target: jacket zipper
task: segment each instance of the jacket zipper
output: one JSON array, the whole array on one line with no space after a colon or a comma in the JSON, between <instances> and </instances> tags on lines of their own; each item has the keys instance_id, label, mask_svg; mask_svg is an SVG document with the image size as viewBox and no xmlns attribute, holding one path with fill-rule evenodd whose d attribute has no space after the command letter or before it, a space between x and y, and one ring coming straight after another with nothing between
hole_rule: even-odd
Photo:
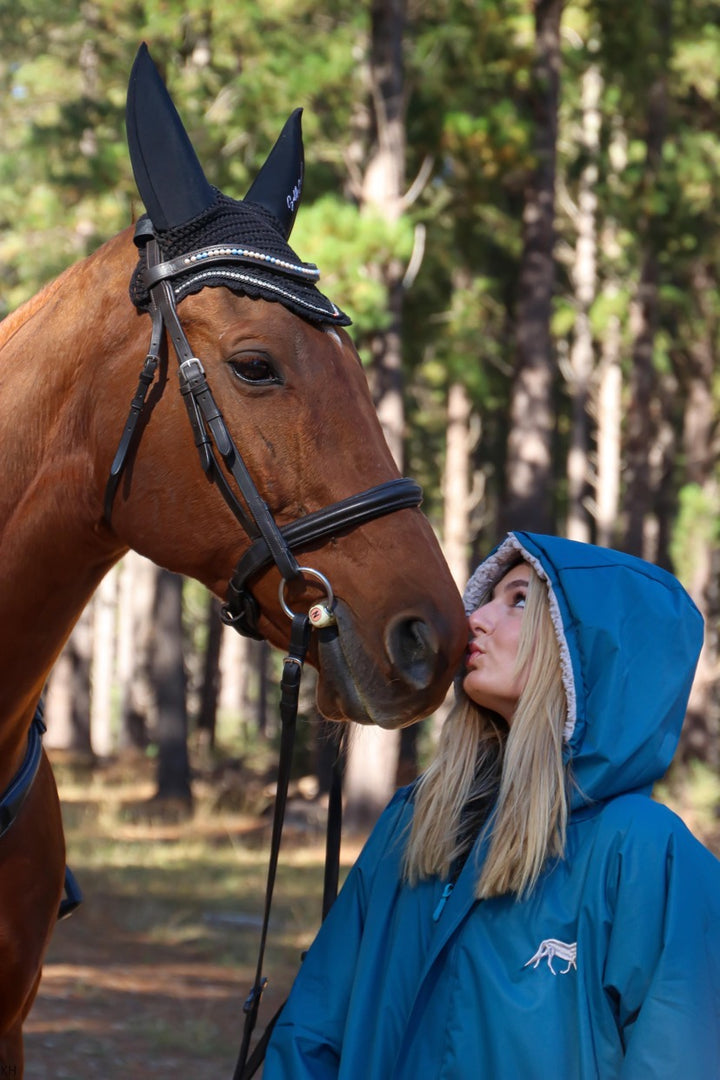
<instances>
[{"instance_id":1,"label":"jacket zipper","mask_svg":"<svg viewBox=\"0 0 720 1080\"><path fill-rule=\"evenodd\" d=\"M433 913L432 917L434 922L438 921L442 913L446 903L452 892L454 887L454 883L450 882L445 885L439 901Z\"/></svg>"}]
</instances>

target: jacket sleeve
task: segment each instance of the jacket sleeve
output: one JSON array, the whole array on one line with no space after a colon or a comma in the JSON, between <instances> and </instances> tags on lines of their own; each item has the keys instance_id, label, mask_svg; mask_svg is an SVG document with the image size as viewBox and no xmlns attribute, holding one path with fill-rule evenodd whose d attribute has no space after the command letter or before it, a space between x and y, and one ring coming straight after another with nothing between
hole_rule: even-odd
<instances>
[{"instance_id":1,"label":"jacket sleeve","mask_svg":"<svg viewBox=\"0 0 720 1080\"><path fill-rule=\"evenodd\" d=\"M614 1007L624 1051L620 1080L703 1080L720 1075L720 864L669 811L654 804L652 827L632 828L615 861L616 878L608 885L614 895L614 914L605 966L604 987Z\"/></svg>"},{"instance_id":2,"label":"jacket sleeve","mask_svg":"<svg viewBox=\"0 0 720 1080\"><path fill-rule=\"evenodd\" d=\"M380 819L333 905L304 960L286 1004L277 1022L268 1047L262 1080L329 1080L338 1076L345 1024L354 981L357 958L362 939L367 898L376 866L383 853L405 799L405 791L398 793Z\"/></svg>"}]
</instances>

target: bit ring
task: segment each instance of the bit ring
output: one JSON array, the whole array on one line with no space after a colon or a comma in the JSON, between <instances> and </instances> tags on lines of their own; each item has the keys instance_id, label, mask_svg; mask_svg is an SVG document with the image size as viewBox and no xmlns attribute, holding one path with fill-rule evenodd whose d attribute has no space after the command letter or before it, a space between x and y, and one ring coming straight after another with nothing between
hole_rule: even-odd
<instances>
[{"instance_id":1,"label":"bit ring","mask_svg":"<svg viewBox=\"0 0 720 1080\"><path fill-rule=\"evenodd\" d=\"M335 618L332 610L334 603L334 594L329 581L321 572L308 567L299 566L299 574L309 576L319 582L326 592L325 601L313 604L309 610L308 615L313 626L320 627L334 624ZM287 581L284 577L280 583L278 595L281 606L286 615L292 620L296 614L288 605L285 599L285 589Z\"/></svg>"}]
</instances>

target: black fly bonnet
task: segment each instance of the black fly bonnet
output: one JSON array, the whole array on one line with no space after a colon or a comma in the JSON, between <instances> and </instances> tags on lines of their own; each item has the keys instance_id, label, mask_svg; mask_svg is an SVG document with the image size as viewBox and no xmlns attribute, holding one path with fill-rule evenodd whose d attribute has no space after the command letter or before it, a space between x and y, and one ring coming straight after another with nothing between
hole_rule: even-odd
<instances>
[{"instance_id":1,"label":"black fly bonnet","mask_svg":"<svg viewBox=\"0 0 720 1080\"><path fill-rule=\"evenodd\" d=\"M208 183L180 119L145 45L141 47L133 69L128 89L127 130L133 170L164 265L173 264L173 286L176 302L206 286L223 286L253 298L279 302L295 314L312 322L347 326L351 320L316 288L320 273L315 265L302 262L287 243L302 195L304 166L300 108L293 112L244 200L231 199ZM142 310L149 309L149 288L161 275L148 275L144 245L129 291L133 303Z\"/></svg>"}]
</instances>

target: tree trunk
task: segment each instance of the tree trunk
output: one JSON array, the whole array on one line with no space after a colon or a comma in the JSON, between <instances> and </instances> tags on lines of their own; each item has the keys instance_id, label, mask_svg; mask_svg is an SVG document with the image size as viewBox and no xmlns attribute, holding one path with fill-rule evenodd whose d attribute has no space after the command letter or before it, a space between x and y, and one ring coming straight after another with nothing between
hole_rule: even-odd
<instances>
[{"instance_id":1,"label":"tree trunk","mask_svg":"<svg viewBox=\"0 0 720 1080\"><path fill-rule=\"evenodd\" d=\"M361 205L381 214L389 222L395 222L401 215L405 178L405 107L403 49L406 0L372 0L370 53L368 66L371 126L371 147L362 185ZM399 259L393 259L383 270L383 283L386 289L389 324L385 330L374 335L371 342L373 391L377 411L394 458L402 472L404 455L404 383L402 363L402 315L404 267Z\"/></svg>"},{"instance_id":2,"label":"tree trunk","mask_svg":"<svg viewBox=\"0 0 720 1080\"><path fill-rule=\"evenodd\" d=\"M220 660L220 710L234 719L238 730L248 734L265 736L271 734L268 712L268 700L267 684L269 673L271 651L267 643L243 637L230 627L223 627Z\"/></svg>"},{"instance_id":3,"label":"tree trunk","mask_svg":"<svg viewBox=\"0 0 720 1080\"><path fill-rule=\"evenodd\" d=\"M678 511L678 500L673 478L676 466L677 448L676 426L674 422L679 386L673 374L666 373L657 379L657 417L655 421L656 433L655 445L651 448L650 467L650 483L654 495L649 529L645 534L651 538L651 544L646 539L646 548L652 561L672 573L672 563L670 552L674 524Z\"/></svg>"},{"instance_id":4,"label":"tree trunk","mask_svg":"<svg viewBox=\"0 0 720 1080\"><path fill-rule=\"evenodd\" d=\"M143 752L148 746L148 729L155 721L155 700L151 674L151 649L154 631L153 614L158 569L152 562L130 550L123 559L120 574L118 626L118 670L122 694L121 702L119 744L122 750L135 749Z\"/></svg>"},{"instance_id":5,"label":"tree trunk","mask_svg":"<svg viewBox=\"0 0 720 1080\"><path fill-rule=\"evenodd\" d=\"M620 289L620 263L622 251L618 238L617 222L611 217L606 217L602 224L601 245L606 266L605 273L604 297L609 312L607 322L600 333L601 355L598 375L596 433L597 461L595 488L596 541L601 546L611 547L619 544L620 499L622 456L622 410L623 378L621 362L622 342L622 325L618 312ZM615 123L612 133L608 157L614 176L621 175L627 164L627 135L621 123Z\"/></svg>"},{"instance_id":6,"label":"tree trunk","mask_svg":"<svg viewBox=\"0 0 720 1080\"><path fill-rule=\"evenodd\" d=\"M659 269L653 215L648 207L637 224L643 255L634 313L635 330L632 354L632 372L630 384L630 401L627 419L625 457L627 481L625 503L625 526L624 547L629 553L652 559L652 542L653 524L650 520L655 494L652 482L650 455L657 442L657 390L653 356L658 317L658 297ZM646 154L642 194L647 204L657 181L667 121L667 91L665 66L660 62L658 73L648 92L646 122ZM667 34L671 24L669 0L663 0L655 6Z\"/></svg>"},{"instance_id":7,"label":"tree trunk","mask_svg":"<svg viewBox=\"0 0 720 1080\"><path fill-rule=\"evenodd\" d=\"M93 599L93 612L94 618L92 650L91 738L94 751L99 758L109 758L114 750L114 739L112 719L113 703L113 691L115 683L116 629L118 581L118 570L114 566L101 582Z\"/></svg>"},{"instance_id":8,"label":"tree trunk","mask_svg":"<svg viewBox=\"0 0 720 1080\"><path fill-rule=\"evenodd\" d=\"M373 726L354 725L350 733L344 784L346 799L344 822L349 831L365 831L371 827L386 804L394 788L398 769L400 740L398 731L389 731Z\"/></svg>"},{"instance_id":9,"label":"tree trunk","mask_svg":"<svg viewBox=\"0 0 720 1080\"><path fill-rule=\"evenodd\" d=\"M692 687L679 747L679 758L685 761L697 759L707 764L716 772L720 769L720 706L717 693L719 665L718 642L718 628L720 621L720 549L707 542L705 537L699 537L696 546L695 571L694 579L686 584L705 619L705 637ZM719 506L720 499L716 488L712 505Z\"/></svg>"},{"instance_id":10,"label":"tree trunk","mask_svg":"<svg viewBox=\"0 0 720 1080\"><path fill-rule=\"evenodd\" d=\"M469 574L470 491L471 487L471 456L472 452L470 426L471 404L466 388L460 382L453 382L448 389L446 452L443 484L444 506L444 523L443 550L454 580L460 590L464 590Z\"/></svg>"},{"instance_id":11,"label":"tree trunk","mask_svg":"<svg viewBox=\"0 0 720 1080\"><path fill-rule=\"evenodd\" d=\"M590 439L588 404L594 365L594 348L589 313L596 296L597 204L598 159L601 123L600 104L602 78L596 65L591 65L584 74L582 81L582 143L586 156L586 163L580 176L577 209L577 238L573 276L575 291L576 315L573 343L570 352L572 417L568 461L568 509L566 533L568 538L584 542L591 541L591 525L587 506L588 494Z\"/></svg>"},{"instance_id":12,"label":"tree trunk","mask_svg":"<svg viewBox=\"0 0 720 1080\"><path fill-rule=\"evenodd\" d=\"M186 683L184 667L182 621L182 597L183 579L179 576L161 568L157 576L154 610L155 634L152 651L152 670L156 701L157 716L153 734L158 747L157 789L156 798L191 804L190 770L187 745L188 725L186 702Z\"/></svg>"},{"instance_id":13,"label":"tree trunk","mask_svg":"<svg viewBox=\"0 0 720 1080\"><path fill-rule=\"evenodd\" d=\"M361 192L361 204L381 214L389 221L396 221L402 212L405 176L405 101L403 47L406 5L405 0L372 0L368 71L370 104L371 144ZM402 312L404 267L399 259L393 259L383 270L383 281L386 290L389 327L373 336L371 343L373 395L380 420L394 459L402 472L404 455L404 385L402 363ZM362 737L350 739L345 779L346 817L349 827L359 828L373 823L395 789L400 736L398 732L386 732L373 727L362 730Z\"/></svg>"},{"instance_id":14,"label":"tree trunk","mask_svg":"<svg viewBox=\"0 0 720 1080\"><path fill-rule=\"evenodd\" d=\"M246 723L247 715L244 706L247 697L246 686L250 669L248 645L249 641L230 627L221 624L221 634L219 664L220 669L219 688L219 707L221 715L227 715L239 729L242 723Z\"/></svg>"},{"instance_id":15,"label":"tree trunk","mask_svg":"<svg viewBox=\"0 0 720 1080\"><path fill-rule=\"evenodd\" d=\"M623 546L626 551L641 557L649 557L647 537L652 499L650 480L649 450L655 440L653 417L653 401L656 393L653 351L657 313L657 265L654 253L648 253L643 264L634 320L636 327L632 357L632 373L630 383L630 402L627 417L625 457L627 481L625 499L625 533Z\"/></svg>"},{"instance_id":16,"label":"tree trunk","mask_svg":"<svg viewBox=\"0 0 720 1080\"><path fill-rule=\"evenodd\" d=\"M610 547L615 544L620 501L622 386L622 375L620 359L621 341L620 319L612 314L604 331L597 398L597 430L596 519L596 542L602 546Z\"/></svg>"},{"instance_id":17,"label":"tree trunk","mask_svg":"<svg viewBox=\"0 0 720 1080\"><path fill-rule=\"evenodd\" d=\"M455 382L448 389L446 452L443 479L444 522L443 537L443 550L454 580L459 590L463 591L470 573L470 520L473 502L472 483L472 459L473 445L477 440L477 434L471 430L472 407L465 385ZM417 773L417 738L419 731L417 725L401 731L401 746L397 781L399 785L410 781ZM451 685L444 701L431 718L431 737L435 743L454 700L454 690Z\"/></svg>"},{"instance_id":18,"label":"tree trunk","mask_svg":"<svg viewBox=\"0 0 720 1080\"><path fill-rule=\"evenodd\" d=\"M705 620L705 636L681 737L680 754L683 759L698 758L717 770L720 766L720 698L717 691L720 661L720 550L717 539L717 520L720 497L716 476L718 422L713 397L713 385L717 364L715 345L717 324L710 299L717 293L717 282L712 279L704 265L697 263L693 276L693 292L701 314L703 331L692 341L685 359L689 375L685 396L683 444L687 482L700 490L706 511L705 526L692 529L693 552L685 554L685 560L694 570L692 579L684 582Z\"/></svg>"},{"instance_id":19,"label":"tree trunk","mask_svg":"<svg viewBox=\"0 0 720 1080\"><path fill-rule=\"evenodd\" d=\"M90 680L92 649L92 605L86 605L51 673L46 690L45 719L48 729L45 741L47 746L64 750L81 757L93 758L93 751L90 728L91 686Z\"/></svg>"},{"instance_id":20,"label":"tree trunk","mask_svg":"<svg viewBox=\"0 0 720 1080\"><path fill-rule=\"evenodd\" d=\"M560 22L565 0L535 0L536 38L532 100L535 110L534 150L537 163L528 180L523 217L523 249L518 280L516 369L511 398L511 426L508 443L506 504L501 513L502 530L520 527L545 532L552 532L554 517L552 502L553 472L552 466L555 413L553 398L556 365L550 331L551 306L554 283L554 206L560 58Z\"/></svg>"},{"instance_id":21,"label":"tree trunk","mask_svg":"<svg viewBox=\"0 0 720 1080\"><path fill-rule=\"evenodd\" d=\"M254 657L254 665L257 676L257 691L254 706L255 727L257 732L264 737L269 738L275 734L279 727L279 722L276 716L271 714L269 706L269 683L271 671L271 647L265 640L255 643L251 643L251 653Z\"/></svg>"},{"instance_id":22,"label":"tree trunk","mask_svg":"<svg viewBox=\"0 0 720 1080\"><path fill-rule=\"evenodd\" d=\"M215 746L216 725L220 690L220 656L223 624L220 619L221 601L211 595L208 599L207 614L207 638L203 666L203 670L197 726L203 746L211 748Z\"/></svg>"}]
</instances>

